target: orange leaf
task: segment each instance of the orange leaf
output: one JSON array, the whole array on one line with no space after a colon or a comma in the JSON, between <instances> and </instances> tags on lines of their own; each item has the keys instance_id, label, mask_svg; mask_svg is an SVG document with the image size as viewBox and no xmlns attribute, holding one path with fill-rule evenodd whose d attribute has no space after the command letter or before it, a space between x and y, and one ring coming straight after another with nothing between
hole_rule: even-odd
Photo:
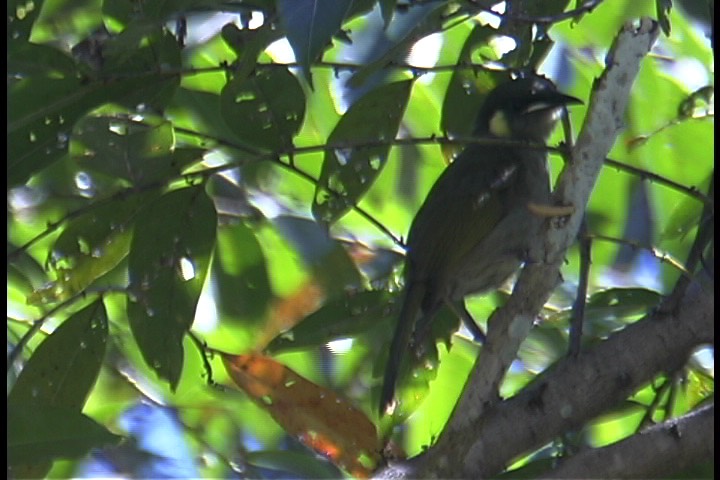
<instances>
[{"instance_id":1,"label":"orange leaf","mask_svg":"<svg viewBox=\"0 0 720 480\"><path fill-rule=\"evenodd\" d=\"M289 329L297 324L309 314L315 311L320 305L324 299L325 294L323 288L311 280L304 284L295 292L290 296L276 300L272 303L268 322L259 334L255 349L260 350L264 349L271 340L276 337L279 333Z\"/></svg>"},{"instance_id":2,"label":"orange leaf","mask_svg":"<svg viewBox=\"0 0 720 480\"><path fill-rule=\"evenodd\" d=\"M260 354L234 355L222 354L223 362L232 380L276 420L288 433L295 436L306 445L358 478L367 478L380 459L380 446L375 426L364 413L333 391L322 387L304 378L275 360Z\"/></svg>"}]
</instances>

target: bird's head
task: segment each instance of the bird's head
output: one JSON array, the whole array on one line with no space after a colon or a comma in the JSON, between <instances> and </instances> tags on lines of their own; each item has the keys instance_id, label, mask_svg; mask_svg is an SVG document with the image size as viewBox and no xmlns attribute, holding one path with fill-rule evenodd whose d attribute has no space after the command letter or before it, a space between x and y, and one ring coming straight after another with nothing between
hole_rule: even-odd
<instances>
[{"instance_id":1,"label":"bird's head","mask_svg":"<svg viewBox=\"0 0 720 480\"><path fill-rule=\"evenodd\" d=\"M525 77L501 84L489 93L478 115L474 134L481 136L492 136L498 138L533 141L541 143L546 142L562 112L564 105L582 103L579 99L560 93L551 81L545 78L537 76Z\"/></svg>"}]
</instances>

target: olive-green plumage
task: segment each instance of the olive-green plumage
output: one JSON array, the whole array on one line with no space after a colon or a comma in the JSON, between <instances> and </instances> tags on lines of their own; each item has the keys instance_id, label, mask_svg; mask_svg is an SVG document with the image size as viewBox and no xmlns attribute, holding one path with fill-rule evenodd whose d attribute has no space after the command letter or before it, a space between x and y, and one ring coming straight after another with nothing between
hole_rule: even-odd
<instances>
[{"instance_id":1,"label":"olive-green plumage","mask_svg":"<svg viewBox=\"0 0 720 480\"><path fill-rule=\"evenodd\" d=\"M407 239L405 278L405 296L390 349L380 401L380 414L392 403L401 360L413 338L423 334L432 317L443 304L456 304L467 295L497 288L519 268L542 224L543 218L531 212L528 205L548 205L550 190L546 151L535 148L473 144L466 147L439 177L413 220ZM477 117L473 136L480 138L498 138L542 144L546 142L565 104L580 102L576 99L559 93L548 79L533 76L502 84L489 93Z\"/></svg>"}]
</instances>

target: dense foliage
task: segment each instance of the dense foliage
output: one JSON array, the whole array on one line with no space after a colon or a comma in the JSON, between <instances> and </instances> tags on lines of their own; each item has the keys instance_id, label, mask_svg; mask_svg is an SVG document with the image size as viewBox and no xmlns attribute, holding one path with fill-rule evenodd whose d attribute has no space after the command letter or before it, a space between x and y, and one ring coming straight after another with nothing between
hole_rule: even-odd
<instances>
[{"instance_id":1,"label":"dense foliage","mask_svg":"<svg viewBox=\"0 0 720 480\"><path fill-rule=\"evenodd\" d=\"M663 32L635 81L624 125L587 205L584 241L591 253L582 345L591 346L653 310L679 280L711 271L713 238L713 56L709 18L693 19L668 1L508 2L456 1L336 0L36 0L8 2L8 453L12 477L109 475L118 471L135 478L162 476L332 478L348 474L363 476L382 463L383 440L391 436L408 457L427 449L442 431L481 347L456 332L459 320L442 311L423 357L410 366L400 388L401 403L392 416L376 418L377 395L401 292L402 239L431 184L468 137L476 109L488 91L511 71L540 70L555 81L560 90L589 102L594 79L603 72L607 51L622 24L645 15L658 19ZM650 424L681 415L712 399L714 387L713 349L705 345L677 371L661 373L621 405L608 405L604 414L522 458L512 468L535 464L587 447L611 444ZM501 388L501 396L512 396L567 353L569 321L584 260L576 246L568 251L562 283L544 309ZM507 291L470 299L469 307L480 325L507 296ZM580 131L586 106L571 109L571 132ZM549 156L555 175L563 166L561 155ZM559 128L550 143L556 146L565 138ZM706 465L698 465L693 475L710 475Z\"/></svg>"}]
</instances>

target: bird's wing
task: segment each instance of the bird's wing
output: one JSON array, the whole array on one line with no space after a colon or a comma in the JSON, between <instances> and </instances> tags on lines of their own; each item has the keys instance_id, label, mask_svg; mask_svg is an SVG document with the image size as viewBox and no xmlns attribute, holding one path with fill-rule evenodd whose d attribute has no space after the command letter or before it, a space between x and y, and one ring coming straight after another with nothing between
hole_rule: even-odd
<instances>
[{"instance_id":1,"label":"bird's wing","mask_svg":"<svg viewBox=\"0 0 720 480\"><path fill-rule=\"evenodd\" d=\"M505 149L494 149L478 146L471 146L465 150L443 173L436 182L416 216L408 236L408 256L417 278L440 276L455 269L475 246L487 236L506 214L508 205L502 193L516 177L517 164L512 155L507 159L509 152Z\"/></svg>"}]
</instances>

